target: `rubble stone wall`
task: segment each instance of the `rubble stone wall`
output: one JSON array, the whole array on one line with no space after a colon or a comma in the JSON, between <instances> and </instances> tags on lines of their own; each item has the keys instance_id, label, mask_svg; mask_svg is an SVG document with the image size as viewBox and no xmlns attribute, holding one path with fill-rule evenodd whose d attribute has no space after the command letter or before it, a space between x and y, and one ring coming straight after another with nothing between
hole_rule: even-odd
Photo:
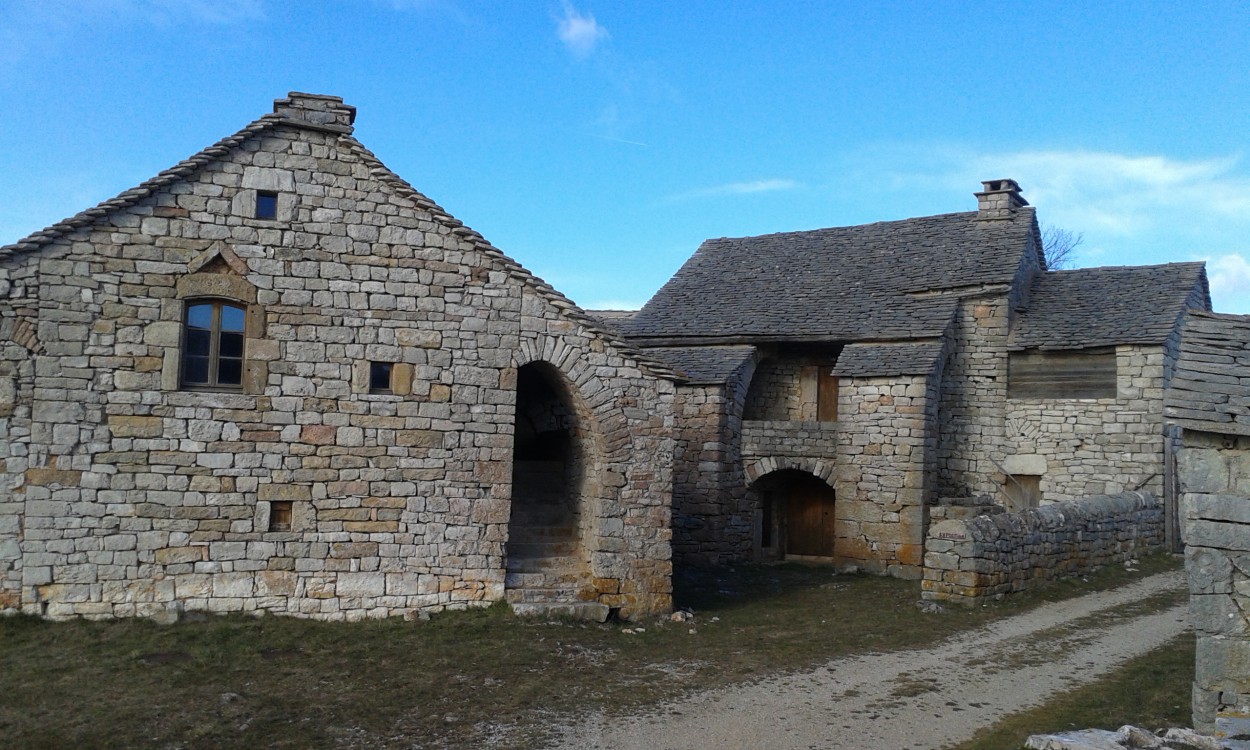
<instances>
[{"instance_id":1,"label":"rubble stone wall","mask_svg":"<svg viewBox=\"0 0 1250 750\"><path fill-rule=\"evenodd\" d=\"M1197 634L1197 652L1193 693L1193 720L1196 729L1209 732L1236 728L1232 734L1243 734L1250 716L1250 529L1250 436L1224 435L1186 430L1178 461L1182 501L1186 567L1190 590L1190 620Z\"/></svg>"},{"instance_id":2,"label":"rubble stone wall","mask_svg":"<svg viewBox=\"0 0 1250 750\"><path fill-rule=\"evenodd\" d=\"M162 616L180 609L269 612L335 619L386 616L486 604L504 598L517 367L542 359L560 371L588 419L577 431L596 457L594 495L580 498L589 531L585 541L598 601L627 613L664 611L671 606L670 500L674 387L551 290L399 180L350 137L350 117L332 105L309 124L252 126L168 180L35 249L0 256L0 459L0 605L50 617ZM184 305L200 298L222 299L247 307L243 385L232 392L181 389L179 381ZM393 362L392 393L369 393L369 361ZM276 219L254 218L256 190L279 193ZM270 530L273 503L292 504L291 529ZM299 118L299 106L278 113Z\"/></svg>"},{"instance_id":3,"label":"rubble stone wall","mask_svg":"<svg viewBox=\"0 0 1250 750\"><path fill-rule=\"evenodd\" d=\"M1158 496L1143 492L1129 492L1047 505L1023 511L932 521L927 532L922 598L970 603L998 595L1021 591L1042 582L1060 577L1082 574L1111 563L1121 562L1160 548L1164 540L1163 503Z\"/></svg>"}]
</instances>

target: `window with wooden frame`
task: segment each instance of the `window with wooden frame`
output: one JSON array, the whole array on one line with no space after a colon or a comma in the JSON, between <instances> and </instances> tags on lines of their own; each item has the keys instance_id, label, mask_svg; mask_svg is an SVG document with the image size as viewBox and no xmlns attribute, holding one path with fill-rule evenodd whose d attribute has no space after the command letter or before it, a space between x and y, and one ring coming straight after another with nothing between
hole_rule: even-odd
<instances>
[{"instance_id":1,"label":"window with wooden frame","mask_svg":"<svg viewBox=\"0 0 1250 750\"><path fill-rule=\"evenodd\" d=\"M182 353L183 354L181 386L189 389L236 390L242 387L246 308L242 305L222 300L192 300L187 303L184 322Z\"/></svg>"}]
</instances>

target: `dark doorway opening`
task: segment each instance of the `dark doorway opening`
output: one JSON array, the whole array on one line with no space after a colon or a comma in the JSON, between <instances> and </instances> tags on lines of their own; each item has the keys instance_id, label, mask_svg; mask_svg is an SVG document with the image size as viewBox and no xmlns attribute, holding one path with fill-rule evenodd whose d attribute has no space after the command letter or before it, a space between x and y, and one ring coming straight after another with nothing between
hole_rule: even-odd
<instances>
[{"instance_id":1,"label":"dark doorway opening","mask_svg":"<svg viewBox=\"0 0 1250 750\"><path fill-rule=\"evenodd\" d=\"M539 362L526 365L518 369L509 539L506 547L509 600L515 602L546 602L573 600L590 579L581 541L582 499L586 492L587 460L583 430L559 372L550 364Z\"/></svg>"},{"instance_id":2,"label":"dark doorway opening","mask_svg":"<svg viewBox=\"0 0 1250 750\"><path fill-rule=\"evenodd\" d=\"M800 470L781 470L762 477L752 488L760 497L761 519L760 537L762 557L772 559L832 559L835 553L835 537L836 507L834 490L816 476Z\"/></svg>"}]
</instances>

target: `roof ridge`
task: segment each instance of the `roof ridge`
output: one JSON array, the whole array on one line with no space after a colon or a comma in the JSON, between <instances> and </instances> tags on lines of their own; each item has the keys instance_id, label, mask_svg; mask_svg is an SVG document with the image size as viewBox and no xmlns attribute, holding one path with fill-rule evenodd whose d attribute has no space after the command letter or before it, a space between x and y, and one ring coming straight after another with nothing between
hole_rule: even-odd
<instances>
[{"instance_id":1,"label":"roof ridge","mask_svg":"<svg viewBox=\"0 0 1250 750\"><path fill-rule=\"evenodd\" d=\"M745 240L802 235L831 231L873 227L883 225L907 223L908 222L964 216L974 217L979 213L975 210L909 217L901 219L881 220L857 224L830 226L801 230L793 230L760 234L729 237L725 236L705 239L702 244L726 240ZM1024 208L1033 209L1030 205Z\"/></svg>"},{"instance_id":2,"label":"roof ridge","mask_svg":"<svg viewBox=\"0 0 1250 750\"><path fill-rule=\"evenodd\" d=\"M504 265L512 277L530 285L539 295L580 323L594 331L657 376L672 380L682 379L676 372L659 361L648 356L640 349L599 323L583 309L548 283L488 241L479 233L466 225L389 168L371 151L352 135L345 135L344 140L360 157L370 164L372 174L435 215L440 220L452 226L454 234L470 242L480 251Z\"/></svg>"},{"instance_id":3,"label":"roof ridge","mask_svg":"<svg viewBox=\"0 0 1250 750\"><path fill-rule=\"evenodd\" d=\"M51 243L75 230L91 225L115 211L131 207L151 195L157 190L189 175L254 135L281 124L292 124L288 119L276 114L269 113L251 122L235 133L220 140L135 186L126 190L111 198L31 234L11 244L0 246L0 257L36 250Z\"/></svg>"},{"instance_id":4,"label":"roof ridge","mask_svg":"<svg viewBox=\"0 0 1250 750\"><path fill-rule=\"evenodd\" d=\"M1097 266L1066 269L1047 270L1046 275L1058 275L1073 274L1081 272L1100 271L1137 271L1152 270L1170 267L1189 267L1194 268L1205 267L1205 261L1178 261L1164 263L1140 265Z\"/></svg>"}]
</instances>

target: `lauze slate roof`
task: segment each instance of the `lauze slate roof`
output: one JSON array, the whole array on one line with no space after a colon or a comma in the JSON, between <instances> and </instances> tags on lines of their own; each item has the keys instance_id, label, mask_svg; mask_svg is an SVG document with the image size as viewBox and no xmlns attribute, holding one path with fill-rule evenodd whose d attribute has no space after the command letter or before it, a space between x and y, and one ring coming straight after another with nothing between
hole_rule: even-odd
<instances>
[{"instance_id":1,"label":"lauze slate roof","mask_svg":"<svg viewBox=\"0 0 1250 750\"><path fill-rule=\"evenodd\" d=\"M1035 228L1033 208L1025 207L1008 220L978 221L976 211L854 226L750 237L709 239L637 314L621 325L625 334L644 339L719 337L767 340L783 337L815 337L847 341L940 337L954 314L957 300L924 292L1011 283L1029 246Z\"/></svg>"},{"instance_id":2,"label":"lauze slate roof","mask_svg":"<svg viewBox=\"0 0 1250 750\"><path fill-rule=\"evenodd\" d=\"M1235 435L1250 435L1250 316L1226 315L1192 311L1186 318L1181 339L1181 351L1165 400L1165 416L1189 429Z\"/></svg>"},{"instance_id":3,"label":"lauze slate roof","mask_svg":"<svg viewBox=\"0 0 1250 750\"><path fill-rule=\"evenodd\" d=\"M1175 329L1181 315L1191 301L1210 308L1204 264L1197 262L1148 266L1092 268L1049 272L1038 276L1034 282L1027 308L1017 320L1011 339L1012 348L1072 349L1123 344L1163 344Z\"/></svg>"},{"instance_id":4,"label":"lauze slate roof","mask_svg":"<svg viewBox=\"0 0 1250 750\"><path fill-rule=\"evenodd\" d=\"M691 384L718 384L726 381L753 357L757 347L746 345L733 346L667 347L661 347L645 349L645 353L667 365Z\"/></svg>"},{"instance_id":5,"label":"lauze slate roof","mask_svg":"<svg viewBox=\"0 0 1250 750\"><path fill-rule=\"evenodd\" d=\"M845 347L838 358L833 373L841 377L875 377L905 375L923 375L934 371L943 353L942 341L926 341L924 342L878 344L874 343L852 344Z\"/></svg>"}]
</instances>

